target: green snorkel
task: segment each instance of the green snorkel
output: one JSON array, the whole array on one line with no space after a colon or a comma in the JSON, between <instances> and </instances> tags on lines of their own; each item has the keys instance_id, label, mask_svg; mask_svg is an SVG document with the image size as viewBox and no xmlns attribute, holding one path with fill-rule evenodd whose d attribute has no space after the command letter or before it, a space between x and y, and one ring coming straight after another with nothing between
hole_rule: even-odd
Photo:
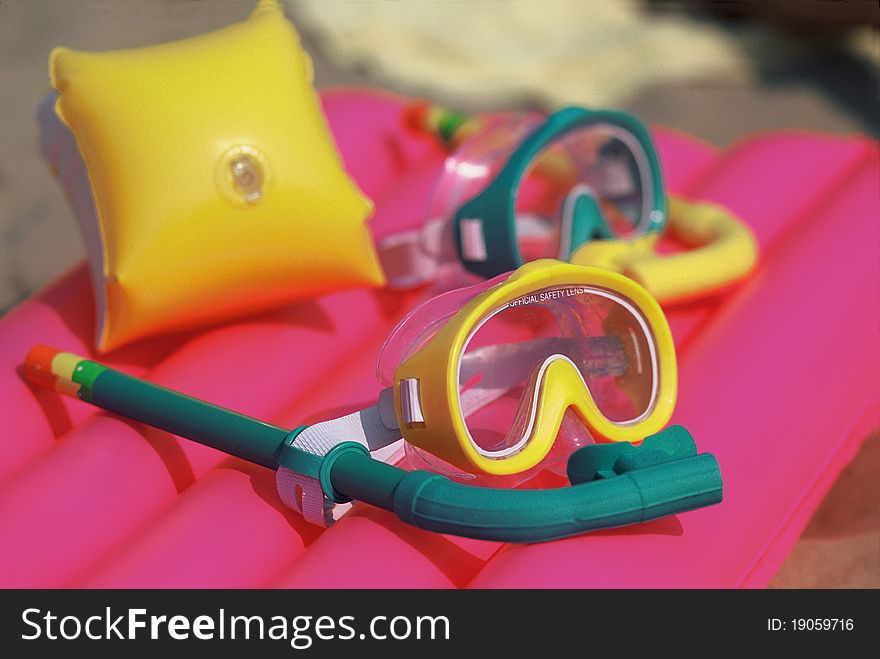
<instances>
[{"instance_id":1,"label":"green snorkel","mask_svg":"<svg viewBox=\"0 0 880 659\"><path fill-rule=\"evenodd\" d=\"M390 288L407 288L440 278L441 272L460 268L484 278L490 278L542 257L568 261L579 247L597 239L626 239L662 232L667 222L666 198L659 157L647 128L636 116L620 111L567 106L545 117L535 113L499 114L473 118L421 104L407 121L418 129L433 132L451 149L435 185L423 227L383 237L377 245Z\"/></svg>"},{"instance_id":2,"label":"green snorkel","mask_svg":"<svg viewBox=\"0 0 880 659\"><path fill-rule=\"evenodd\" d=\"M710 454L699 454L687 430L676 425L646 439L639 447L626 443L587 446L572 454L567 464L571 486L545 490L509 490L468 486L427 471L407 471L373 459L362 443L342 442L321 457L291 445L307 426L290 431L125 374L89 360L39 345L28 354L23 371L31 383L50 387L107 410L272 469L287 471L318 479L327 501L339 503L356 499L391 511L405 522L431 531L505 542L541 542L603 528L633 524L718 503L722 496L722 480L717 462ZM283 481L279 479L279 492L286 501L291 492L281 492Z\"/></svg>"}]
</instances>

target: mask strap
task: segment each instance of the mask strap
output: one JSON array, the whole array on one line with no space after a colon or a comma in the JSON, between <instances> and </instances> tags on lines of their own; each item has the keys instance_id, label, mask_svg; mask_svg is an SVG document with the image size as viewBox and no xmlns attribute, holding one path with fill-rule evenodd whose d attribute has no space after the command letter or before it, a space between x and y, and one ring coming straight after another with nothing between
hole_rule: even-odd
<instances>
[{"instance_id":1,"label":"mask strap","mask_svg":"<svg viewBox=\"0 0 880 659\"><path fill-rule=\"evenodd\" d=\"M545 238L550 231L552 222L537 214L531 213L517 213L515 217L516 232L518 238Z\"/></svg>"},{"instance_id":2,"label":"mask strap","mask_svg":"<svg viewBox=\"0 0 880 659\"><path fill-rule=\"evenodd\" d=\"M393 404L393 390L387 387L380 394L376 404L367 408L336 419L332 419L309 426L297 434L290 445L305 452L318 456L324 456L337 446L345 442L357 442L372 452L388 448L388 454L380 457L387 457L394 453L397 447L392 446L401 439ZM327 526L332 520L333 503L327 499L319 480L281 465L276 472L276 484L280 497L285 504L299 511L307 521L322 526Z\"/></svg>"},{"instance_id":3,"label":"mask strap","mask_svg":"<svg viewBox=\"0 0 880 659\"><path fill-rule=\"evenodd\" d=\"M450 259L451 237L450 227L446 221L438 218L427 221L422 228L393 234L377 241L377 251L386 278L387 286L393 289L404 289L413 288L432 281L436 278L439 266Z\"/></svg>"},{"instance_id":4,"label":"mask strap","mask_svg":"<svg viewBox=\"0 0 880 659\"><path fill-rule=\"evenodd\" d=\"M387 446L401 438L393 405L393 389L387 388L382 391L376 404L367 408L336 419L332 419L311 425L297 436L292 445L300 449L316 455L324 455L337 445L345 441L352 441L362 444L371 452Z\"/></svg>"}]
</instances>

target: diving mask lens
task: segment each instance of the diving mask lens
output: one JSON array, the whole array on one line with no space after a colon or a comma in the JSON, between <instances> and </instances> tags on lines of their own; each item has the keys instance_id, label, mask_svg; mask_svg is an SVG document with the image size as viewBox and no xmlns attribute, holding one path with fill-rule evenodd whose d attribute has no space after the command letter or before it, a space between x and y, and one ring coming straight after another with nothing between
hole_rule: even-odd
<instances>
[{"instance_id":1,"label":"diving mask lens","mask_svg":"<svg viewBox=\"0 0 880 659\"><path fill-rule=\"evenodd\" d=\"M636 233L649 222L651 187L651 174L648 156L638 139L630 131L608 122L582 126L565 133L543 147L529 163L519 183L516 193L516 223L518 247L524 262L542 258L567 258L579 242L596 237L594 227L601 221L614 237L627 237Z\"/></svg>"},{"instance_id":2,"label":"diving mask lens","mask_svg":"<svg viewBox=\"0 0 880 659\"><path fill-rule=\"evenodd\" d=\"M384 385L389 386L393 383L395 373L400 364L415 353L456 313L469 301L481 293L503 282L509 277L509 273L504 273L493 278L474 285L451 290L436 296L420 304L398 323L383 345L377 363L377 377Z\"/></svg>"},{"instance_id":3,"label":"diving mask lens","mask_svg":"<svg viewBox=\"0 0 880 659\"><path fill-rule=\"evenodd\" d=\"M568 285L540 289L506 304L486 317L473 331L463 347L458 374L459 403L471 441L480 453L489 458L502 459L519 452L529 440L536 417L545 371L555 360L566 360L577 370L585 386L581 395L592 397L600 413L611 423L626 425L640 421L652 411L657 398L658 384L657 350L653 336L645 319L632 303L615 293L600 288Z\"/></svg>"}]
</instances>

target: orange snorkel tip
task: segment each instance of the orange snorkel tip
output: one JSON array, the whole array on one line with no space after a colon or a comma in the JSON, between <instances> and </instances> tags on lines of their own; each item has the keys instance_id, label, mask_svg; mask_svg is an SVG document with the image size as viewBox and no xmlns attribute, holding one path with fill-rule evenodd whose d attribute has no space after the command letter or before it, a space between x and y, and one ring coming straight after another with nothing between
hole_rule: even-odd
<instances>
[{"instance_id":1,"label":"orange snorkel tip","mask_svg":"<svg viewBox=\"0 0 880 659\"><path fill-rule=\"evenodd\" d=\"M52 370L52 364L56 356L62 352L58 349L45 345L40 344L31 348L26 357L22 368L22 372L26 380L32 384L39 386L55 389L58 376Z\"/></svg>"},{"instance_id":2,"label":"orange snorkel tip","mask_svg":"<svg viewBox=\"0 0 880 659\"><path fill-rule=\"evenodd\" d=\"M77 355L44 345L37 345L28 352L22 368L22 372L26 380L33 384L50 388L62 393L76 397L82 385L74 382L74 374L78 368L85 360Z\"/></svg>"}]
</instances>

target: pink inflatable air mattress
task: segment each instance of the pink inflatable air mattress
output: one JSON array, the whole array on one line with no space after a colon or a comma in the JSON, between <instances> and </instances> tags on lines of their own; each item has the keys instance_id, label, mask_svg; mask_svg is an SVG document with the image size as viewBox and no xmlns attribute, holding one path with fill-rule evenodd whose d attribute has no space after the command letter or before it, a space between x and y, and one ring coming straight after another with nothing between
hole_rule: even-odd
<instances>
[{"instance_id":1,"label":"pink inflatable air mattress","mask_svg":"<svg viewBox=\"0 0 880 659\"><path fill-rule=\"evenodd\" d=\"M390 514L360 504L324 532L305 523L278 500L272 472L25 384L17 370L28 349L37 342L92 356L93 308L86 267L81 266L0 319L0 400L9 429L0 448L0 585L7 587L261 587L761 587L773 576L828 488L870 431L880 426L880 302L874 292L880 278L879 163L877 143L866 138L794 133L760 134L722 152L678 132L655 130L670 192L726 205L752 225L762 250L762 266L747 283L708 300L668 309L681 363L679 401L674 420L690 428L701 450L716 454L726 483L723 504L651 523L539 545L515 546L436 535L406 526ZM194 333L144 341L99 358L114 367L287 427L323 418L374 400L380 388L373 367L383 341L417 296L353 289ZM377 206L371 225L376 236L421 224L428 194L445 156L430 138L409 132L401 120L405 99L367 92L339 91L324 94L324 109L348 169Z\"/></svg>"}]
</instances>

